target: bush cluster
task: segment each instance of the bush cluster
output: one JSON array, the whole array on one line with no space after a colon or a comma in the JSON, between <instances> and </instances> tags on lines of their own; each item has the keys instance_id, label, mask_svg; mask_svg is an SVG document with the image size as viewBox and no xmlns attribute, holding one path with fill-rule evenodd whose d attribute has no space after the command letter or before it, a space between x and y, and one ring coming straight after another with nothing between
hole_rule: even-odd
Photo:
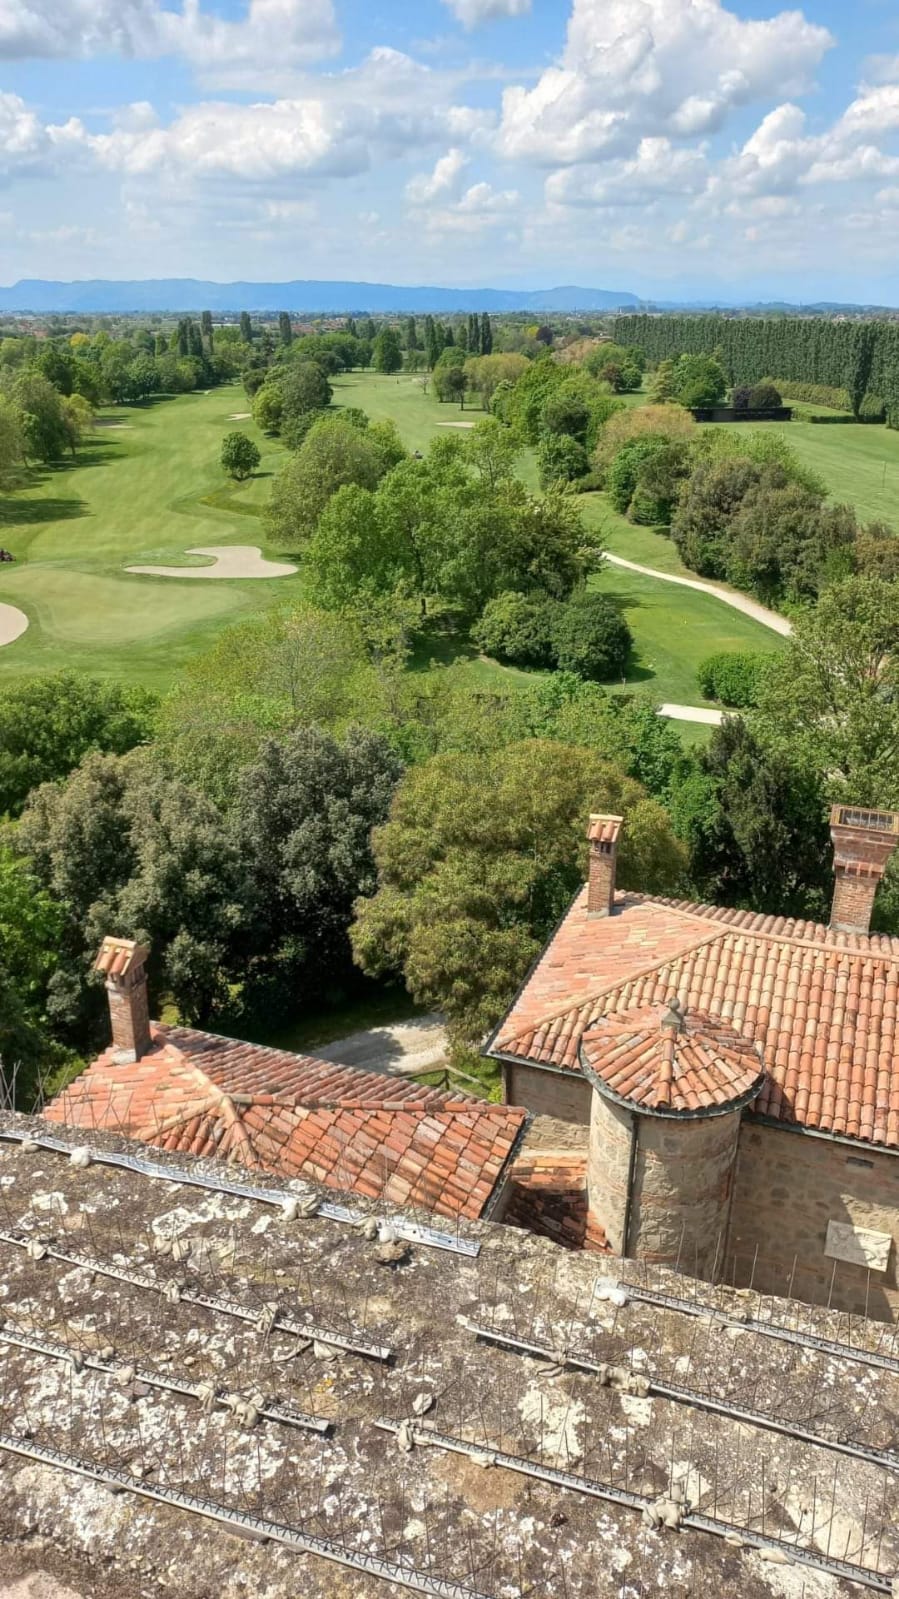
<instances>
[{"instance_id":1,"label":"bush cluster","mask_svg":"<svg viewBox=\"0 0 899 1599\"><path fill-rule=\"evenodd\" d=\"M484 653L508 663L524 667L557 668L588 680L608 681L622 676L632 644L631 631L613 604L603 596L582 591L563 603L544 594L506 592L489 602L471 633L473 640Z\"/></svg>"},{"instance_id":2,"label":"bush cluster","mask_svg":"<svg viewBox=\"0 0 899 1599\"><path fill-rule=\"evenodd\" d=\"M700 689L705 698L717 700L729 708L746 709L756 707L763 673L770 662L767 655L756 652L719 652L707 658L698 666L697 677Z\"/></svg>"}]
</instances>

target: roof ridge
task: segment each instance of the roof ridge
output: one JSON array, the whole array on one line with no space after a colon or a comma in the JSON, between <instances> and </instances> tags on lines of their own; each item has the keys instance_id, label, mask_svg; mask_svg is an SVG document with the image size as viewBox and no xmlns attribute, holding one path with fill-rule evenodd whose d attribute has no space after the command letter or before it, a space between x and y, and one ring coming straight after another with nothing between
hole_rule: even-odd
<instances>
[{"instance_id":1,"label":"roof ridge","mask_svg":"<svg viewBox=\"0 0 899 1599\"><path fill-rule=\"evenodd\" d=\"M520 1029L513 1036L511 1043L526 1033L534 1033L587 1004L592 1004L621 988L640 981L653 973L693 955L697 950L724 939L728 928L716 929L700 939L697 943L673 956L670 954L630 973L624 978L618 978L612 983L589 994L582 1000L569 1000L562 1009L556 1009L539 1019ZM498 1038L496 1044L499 1054L508 1050L508 1045L499 1043Z\"/></svg>"},{"instance_id":2,"label":"roof ridge","mask_svg":"<svg viewBox=\"0 0 899 1599\"><path fill-rule=\"evenodd\" d=\"M664 896L632 895L643 903L663 905L679 916L713 921L728 931L748 933L756 938L819 951L828 951L899 964L899 936L879 933L857 934L841 933L825 924L804 918L770 915L737 908L670 899ZM789 933L780 929L757 924L767 922L784 924L791 922L820 928L825 936L817 939ZM888 948L865 948L874 939L887 944Z\"/></svg>"}]
</instances>

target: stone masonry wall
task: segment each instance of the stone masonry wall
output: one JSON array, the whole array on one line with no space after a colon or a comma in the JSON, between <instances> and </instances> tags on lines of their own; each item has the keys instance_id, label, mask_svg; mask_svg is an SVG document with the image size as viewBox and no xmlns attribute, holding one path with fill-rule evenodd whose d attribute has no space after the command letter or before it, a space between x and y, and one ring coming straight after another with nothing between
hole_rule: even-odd
<instances>
[{"instance_id":1,"label":"stone masonry wall","mask_svg":"<svg viewBox=\"0 0 899 1599\"><path fill-rule=\"evenodd\" d=\"M698 1276L710 1276L723 1249L733 1181L740 1123L738 1111L727 1115L681 1121L668 1118L641 1117L629 1232L629 1252L632 1256L670 1263L680 1262L682 1269Z\"/></svg>"},{"instance_id":2,"label":"stone masonry wall","mask_svg":"<svg viewBox=\"0 0 899 1599\"><path fill-rule=\"evenodd\" d=\"M603 1228L612 1252L621 1255L625 1250L625 1231L628 1221L628 1183L632 1138L632 1125L630 1112L594 1092L591 1113L587 1171L588 1204L590 1217Z\"/></svg>"},{"instance_id":3,"label":"stone masonry wall","mask_svg":"<svg viewBox=\"0 0 899 1599\"><path fill-rule=\"evenodd\" d=\"M565 1075L536 1068L506 1064L504 1068L505 1102L524 1107L537 1115L544 1115L586 1126L590 1118L591 1087L584 1078L573 1074Z\"/></svg>"},{"instance_id":4,"label":"stone masonry wall","mask_svg":"<svg viewBox=\"0 0 899 1599\"><path fill-rule=\"evenodd\" d=\"M725 1276L745 1287L750 1282L763 1291L792 1295L805 1300L889 1320L899 1314L899 1155L860 1145L854 1146L745 1120L741 1128ZM894 1238L886 1271L867 1270L866 1266L837 1261L824 1253L828 1224L832 1221Z\"/></svg>"},{"instance_id":5,"label":"stone masonry wall","mask_svg":"<svg viewBox=\"0 0 899 1599\"><path fill-rule=\"evenodd\" d=\"M591 1120L588 1177L591 1216L604 1227L611 1248L618 1253L670 1263L680 1262L684 1269L701 1276L711 1274L724 1243L739 1129L739 1114L688 1120L639 1115L629 1218L627 1214L627 1193L631 1146L631 1118L627 1111L595 1093Z\"/></svg>"}]
</instances>

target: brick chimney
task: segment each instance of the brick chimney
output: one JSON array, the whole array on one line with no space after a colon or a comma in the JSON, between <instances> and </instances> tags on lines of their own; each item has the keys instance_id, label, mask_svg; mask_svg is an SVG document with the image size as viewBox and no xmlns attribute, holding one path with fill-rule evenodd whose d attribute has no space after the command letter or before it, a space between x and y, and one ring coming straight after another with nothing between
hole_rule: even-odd
<instances>
[{"instance_id":1,"label":"brick chimney","mask_svg":"<svg viewBox=\"0 0 899 1599\"><path fill-rule=\"evenodd\" d=\"M590 844L587 912L594 916L609 916L612 912L615 894L618 841L623 819L619 816L601 815L591 815L587 835Z\"/></svg>"},{"instance_id":2,"label":"brick chimney","mask_svg":"<svg viewBox=\"0 0 899 1599\"><path fill-rule=\"evenodd\" d=\"M891 857L899 842L899 813L868 810L838 805L833 807L831 815L831 833L834 849L835 887L830 925L834 930L862 934L869 933L876 891Z\"/></svg>"},{"instance_id":3,"label":"brick chimney","mask_svg":"<svg viewBox=\"0 0 899 1599\"><path fill-rule=\"evenodd\" d=\"M105 976L111 1022L113 1048L118 1061L124 1063L134 1062L148 1053L152 1043L149 1023L146 965L149 949L130 940L107 937L103 942L93 969Z\"/></svg>"}]
</instances>

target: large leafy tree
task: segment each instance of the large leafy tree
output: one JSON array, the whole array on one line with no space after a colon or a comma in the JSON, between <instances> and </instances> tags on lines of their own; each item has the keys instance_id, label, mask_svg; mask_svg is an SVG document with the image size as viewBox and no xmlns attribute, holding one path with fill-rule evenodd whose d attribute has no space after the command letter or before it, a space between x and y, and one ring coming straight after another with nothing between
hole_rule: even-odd
<instances>
[{"instance_id":1,"label":"large leafy tree","mask_svg":"<svg viewBox=\"0 0 899 1599\"><path fill-rule=\"evenodd\" d=\"M320 418L311 428L297 451L288 459L275 480L267 512L267 524L274 543L293 549L301 547L315 532L322 514L332 497L342 486L352 484L364 489L374 489L385 470L385 460L376 438L339 417Z\"/></svg>"},{"instance_id":2,"label":"large leafy tree","mask_svg":"<svg viewBox=\"0 0 899 1599\"><path fill-rule=\"evenodd\" d=\"M661 891L674 889L683 873L686 858L660 805L617 768L586 749L540 740L517 743L487 754L445 754L408 771L397 789L387 823L373 834L379 884L376 895L358 902L352 937L357 962L373 976L401 973L415 999L443 1010L459 1043L475 1043L496 1021L584 876L586 861L585 825L590 811L614 811L627 816L620 861L621 885Z\"/></svg>"},{"instance_id":3,"label":"large leafy tree","mask_svg":"<svg viewBox=\"0 0 899 1599\"><path fill-rule=\"evenodd\" d=\"M375 871L370 839L372 828L384 821L402 766L383 738L362 729L350 730L341 742L317 729L305 728L263 746L256 761L243 772L235 813L235 834L250 875L251 891L244 936L247 951L244 982L246 1004L270 1018L275 1011L288 1012L306 997L316 1003L351 980L352 964L348 933L354 900L375 890Z\"/></svg>"},{"instance_id":4,"label":"large leafy tree","mask_svg":"<svg viewBox=\"0 0 899 1599\"><path fill-rule=\"evenodd\" d=\"M42 783L62 779L75 768L86 753L92 750L123 754L152 737L158 700L151 691L65 672L46 676L11 680L0 699L0 813L18 815L31 789Z\"/></svg>"},{"instance_id":5,"label":"large leafy tree","mask_svg":"<svg viewBox=\"0 0 899 1599\"><path fill-rule=\"evenodd\" d=\"M538 500L513 476L514 440L491 418L474 430L469 440L436 440L425 460L407 459L386 475L374 494L338 494L328 507L308 552L314 595L326 605L357 604L369 596L398 592L416 596L424 618L430 598L438 598L476 615L488 600L503 591L540 589L560 597L569 592L587 567L586 532L572 497L557 493Z\"/></svg>"},{"instance_id":6,"label":"large leafy tree","mask_svg":"<svg viewBox=\"0 0 899 1599\"><path fill-rule=\"evenodd\" d=\"M62 910L41 887L25 864L5 846L0 847L0 1066L7 1092L22 1109L31 1109L36 1076L52 1062L55 1053L49 1031L47 1000L49 982L58 962L63 922Z\"/></svg>"},{"instance_id":7,"label":"large leafy tree","mask_svg":"<svg viewBox=\"0 0 899 1599\"><path fill-rule=\"evenodd\" d=\"M98 1037L99 997L86 983L89 966L105 933L134 936L151 944L150 981L154 1002L170 994L185 1020L204 1023L229 1003L228 983L239 979L240 969L234 963L235 936L244 919L247 869L227 821L207 797L168 775L145 749L122 756L89 754L63 785L46 784L33 791L12 839L13 847L28 860L39 885L62 908L64 923L60 962L49 983L48 1011L59 1031L74 1043Z\"/></svg>"},{"instance_id":8,"label":"large leafy tree","mask_svg":"<svg viewBox=\"0 0 899 1599\"><path fill-rule=\"evenodd\" d=\"M899 807L899 611L894 584L875 578L853 577L825 591L814 610L798 618L788 648L775 658L763 686L757 722L766 742L820 774L830 797L861 805Z\"/></svg>"},{"instance_id":9,"label":"large leafy tree","mask_svg":"<svg viewBox=\"0 0 899 1599\"><path fill-rule=\"evenodd\" d=\"M742 719L729 716L692 763L682 763L673 786L672 811L676 827L689 846L694 892L703 900L762 912L821 919L832 883L828 851L825 796L820 775L790 759L787 753L762 744Z\"/></svg>"}]
</instances>

